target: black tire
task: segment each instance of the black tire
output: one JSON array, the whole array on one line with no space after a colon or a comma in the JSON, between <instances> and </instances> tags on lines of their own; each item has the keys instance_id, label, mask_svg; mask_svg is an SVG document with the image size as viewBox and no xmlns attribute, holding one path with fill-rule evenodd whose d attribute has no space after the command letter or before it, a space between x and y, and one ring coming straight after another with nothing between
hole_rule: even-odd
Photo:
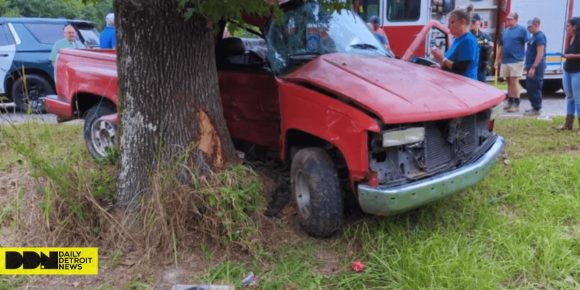
<instances>
[{"instance_id":1,"label":"black tire","mask_svg":"<svg viewBox=\"0 0 580 290\"><path fill-rule=\"evenodd\" d=\"M291 187L298 210L298 215L300 224L305 231L310 235L317 237L330 237L340 232L342 228L343 216L343 196L341 190L338 174L333 161L325 150L318 148L304 148L297 152L293 158L291 168Z\"/></svg>"},{"instance_id":2,"label":"black tire","mask_svg":"<svg viewBox=\"0 0 580 290\"><path fill-rule=\"evenodd\" d=\"M115 141L117 129L115 125L108 121L100 118L102 117L116 112L112 106L108 104L97 104L88 110L85 115L84 132L84 138L88 151L92 157L98 160L106 159L110 154L116 145Z\"/></svg>"},{"instance_id":3,"label":"black tire","mask_svg":"<svg viewBox=\"0 0 580 290\"><path fill-rule=\"evenodd\" d=\"M50 94L54 94L54 90L49 80L39 75L32 74L28 74L16 80L12 86L11 91L11 97L15 104L17 110L24 112L43 113L44 111L40 98Z\"/></svg>"}]
</instances>

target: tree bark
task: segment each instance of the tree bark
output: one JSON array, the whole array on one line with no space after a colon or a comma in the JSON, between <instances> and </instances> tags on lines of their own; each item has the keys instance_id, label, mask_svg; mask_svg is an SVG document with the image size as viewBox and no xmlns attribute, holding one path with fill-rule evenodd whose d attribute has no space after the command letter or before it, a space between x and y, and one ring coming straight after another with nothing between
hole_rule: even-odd
<instances>
[{"instance_id":1,"label":"tree bark","mask_svg":"<svg viewBox=\"0 0 580 290\"><path fill-rule=\"evenodd\" d=\"M214 54L214 40L211 26L205 17L194 13L187 21L177 6L177 0L115 0L118 39L117 56L120 108L121 113L120 166L118 181L118 202L121 207L134 208L140 197L149 192L152 173L161 168L178 170L177 162L183 162L197 174L206 174L223 168L226 163L233 160L235 152L223 115Z\"/></svg>"}]
</instances>

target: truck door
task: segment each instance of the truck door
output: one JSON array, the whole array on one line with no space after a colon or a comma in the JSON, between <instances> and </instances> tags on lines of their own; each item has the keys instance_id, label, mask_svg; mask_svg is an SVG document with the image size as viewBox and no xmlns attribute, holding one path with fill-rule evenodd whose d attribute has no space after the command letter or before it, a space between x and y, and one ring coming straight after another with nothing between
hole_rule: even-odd
<instances>
[{"instance_id":1,"label":"truck door","mask_svg":"<svg viewBox=\"0 0 580 290\"><path fill-rule=\"evenodd\" d=\"M13 36L12 31L7 23L1 23L0 26L0 82L0 94L6 93L4 84L6 79L7 73L9 72L13 62L15 54L16 42Z\"/></svg>"},{"instance_id":2,"label":"truck door","mask_svg":"<svg viewBox=\"0 0 580 290\"><path fill-rule=\"evenodd\" d=\"M562 59L559 55L564 49L565 28L566 24L569 0L552 0L548 1L526 0L512 0L511 3L510 11L518 13L519 17L519 24L525 27L527 20L531 19L535 17L539 17L541 21L541 29L545 34L547 39L546 56L546 61L547 67L545 73L545 79L551 79L555 78L560 79L562 74Z\"/></svg>"},{"instance_id":3,"label":"truck door","mask_svg":"<svg viewBox=\"0 0 580 290\"><path fill-rule=\"evenodd\" d=\"M382 5L380 5L379 13L384 27L384 30L389 39L391 48L396 56L402 56L424 25L429 21L431 14L431 0L380 0ZM417 48L417 52L425 52L425 46Z\"/></svg>"}]
</instances>

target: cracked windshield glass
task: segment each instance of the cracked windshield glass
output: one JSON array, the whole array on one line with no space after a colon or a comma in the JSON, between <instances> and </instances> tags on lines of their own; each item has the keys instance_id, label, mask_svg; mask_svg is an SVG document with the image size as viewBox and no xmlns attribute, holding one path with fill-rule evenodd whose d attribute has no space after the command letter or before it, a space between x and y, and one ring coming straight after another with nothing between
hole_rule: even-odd
<instances>
[{"instance_id":1,"label":"cracked windshield glass","mask_svg":"<svg viewBox=\"0 0 580 290\"><path fill-rule=\"evenodd\" d=\"M287 72L296 66L311 60L320 55L334 53L350 53L380 56L390 56L382 45L375 37L369 29L366 23L357 15L347 10L331 12L321 9L317 3L306 3L293 9L286 10L282 21L273 21L267 37L269 48L268 58L273 71L278 74Z\"/></svg>"}]
</instances>

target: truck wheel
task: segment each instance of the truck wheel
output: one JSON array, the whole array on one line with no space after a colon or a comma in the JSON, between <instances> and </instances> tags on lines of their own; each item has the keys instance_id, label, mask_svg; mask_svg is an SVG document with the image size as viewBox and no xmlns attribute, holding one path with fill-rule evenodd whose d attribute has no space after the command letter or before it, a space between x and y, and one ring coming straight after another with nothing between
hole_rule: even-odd
<instances>
[{"instance_id":1,"label":"truck wheel","mask_svg":"<svg viewBox=\"0 0 580 290\"><path fill-rule=\"evenodd\" d=\"M88 110L85 117L84 130L84 137L87 148L91 156L96 159L99 160L106 158L111 152L111 150L115 148L116 129L116 125L100 117L115 113L115 110L109 105L105 104L101 104L95 106Z\"/></svg>"},{"instance_id":2,"label":"truck wheel","mask_svg":"<svg viewBox=\"0 0 580 290\"><path fill-rule=\"evenodd\" d=\"M317 148L305 148L297 152L292 161L291 170L291 189L294 194L295 200L298 210L299 222L302 227L308 234L318 237L329 237L341 231L343 216L343 198L336 168L333 161L328 154L323 149Z\"/></svg>"},{"instance_id":3,"label":"truck wheel","mask_svg":"<svg viewBox=\"0 0 580 290\"><path fill-rule=\"evenodd\" d=\"M44 112L40 98L50 94L54 94L54 91L49 81L43 77L35 74L31 74L22 77L15 81L11 90L11 95L12 99L15 103L17 109L22 112L26 112L30 109L31 112L38 113Z\"/></svg>"}]
</instances>

